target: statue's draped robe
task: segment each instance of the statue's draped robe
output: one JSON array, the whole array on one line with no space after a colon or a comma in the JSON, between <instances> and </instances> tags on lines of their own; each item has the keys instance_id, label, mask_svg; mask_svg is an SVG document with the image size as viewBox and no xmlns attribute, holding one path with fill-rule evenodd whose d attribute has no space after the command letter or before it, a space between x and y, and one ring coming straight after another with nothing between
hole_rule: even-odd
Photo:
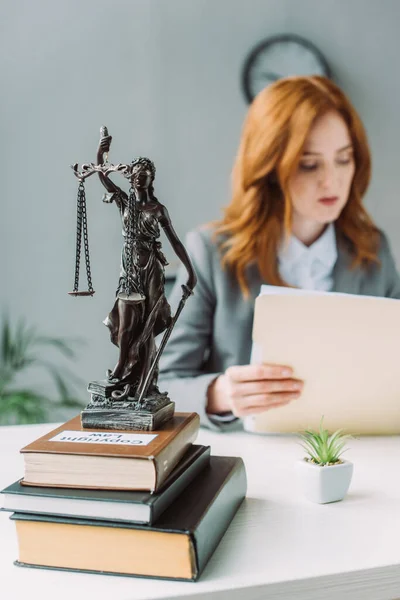
<instances>
[{"instance_id":1,"label":"statue's draped robe","mask_svg":"<svg viewBox=\"0 0 400 600\"><path fill-rule=\"evenodd\" d=\"M133 246L133 252L131 274L131 287L130 292L143 293L145 297L144 301L130 304L127 308L132 314L134 326L127 359L124 366L121 382L136 384L142 374L145 345L153 358L155 354L154 337L166 329L169 324L171 316L170 307L165 297L164 284L164 268L167 262L161 250L161 245L159 241L160 232L158 219L154 210L146 210L146 206L136 204L136 242ZM120 321L118 306L123 301L117 296L121 293L126 293L128 276L127 269L127 258L128 242L127 238L128 210L126 205L121 207L124 240L121 258L120 276L114 306L104 322L110 330L111 341L119 347Z\"/></svg>"}]
</instances>

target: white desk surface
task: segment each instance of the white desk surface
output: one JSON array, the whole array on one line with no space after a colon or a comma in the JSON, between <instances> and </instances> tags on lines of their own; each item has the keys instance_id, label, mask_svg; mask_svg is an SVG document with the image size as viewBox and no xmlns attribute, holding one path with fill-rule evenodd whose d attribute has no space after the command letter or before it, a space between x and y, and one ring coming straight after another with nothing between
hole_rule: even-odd
<instances>
[{"instance_id":1,"label":"white desk surface","mask_svg":"<svg viewBox=\"0 0 400 600\"><path fill-rule=\"evenodd\" d=\"M400 437L362 437L350 441L346 458L354 462L354 473L348 496L341 502L325 505L312 504L298 490L294 473L294 462L303 456L303 452L294 436L263 436L241 433L220 434L201 429L197 442L211 446L212 454L242 456L245 462L248 478L248 492L245 500L198 582L180 582L20 568L12 563L17 557L16 526L9 519L9 513L0 512L0 582L2 594L8 589L8 597L47 600L116 599L120 600L189 598L240 599L319 600L323 599L391 600L400 596ZM4 488L23 475L23 462L18 450L58 424L0 427L0 488Z\"/></svg>"}]
</instances>

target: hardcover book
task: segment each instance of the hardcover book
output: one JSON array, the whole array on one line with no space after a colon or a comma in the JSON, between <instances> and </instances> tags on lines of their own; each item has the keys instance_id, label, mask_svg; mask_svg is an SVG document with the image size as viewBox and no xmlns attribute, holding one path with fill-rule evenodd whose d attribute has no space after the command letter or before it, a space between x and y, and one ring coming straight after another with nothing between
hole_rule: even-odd
<instances>
[{"instance_id":1,"label":"hardcover book","mask_svg":"<svg viewBox=\"0 0 400 600\"><path fill-rule=\"evenodd\" d=\"M193 481L151 527L106 521L85 520L62 517L14 513L11 517L16 525L19 549L17 565L22 566L71 570L185 580L197 580L232 520L246 494L246 474L242 458L211 456L209 463Z\"/></svg>"},{"instance_id":2,"label":"hardcover book","mask_svg":"<svg viewBox=\"0 0 400 600\"><path fill-rule=\"evenodd\" d=\"M175 413L174 417L158 430L149 432L104 430L98 429L83 430L79 415L21 449L24 460L25 470L22 485L38 486L137 490L158 491L174 468L197 437L200 424L198 413Z\"/></svg>"},{"instance_id":3,"label":"hardcover book","mask_svg":"<svg viewBox=\"0 0 400 600\"><path fill-rule=\"evenodd\" d=\"M210 446L192 445L164 483L163 487L156 493L134 491L71 489L21 485L20 480L15 482L0 492L3 498L3 510L14 512L44 514L92 519L134 522L145 524L152 524L189 484L209 463L210 451Z\"/></svg>"}]
</instances>

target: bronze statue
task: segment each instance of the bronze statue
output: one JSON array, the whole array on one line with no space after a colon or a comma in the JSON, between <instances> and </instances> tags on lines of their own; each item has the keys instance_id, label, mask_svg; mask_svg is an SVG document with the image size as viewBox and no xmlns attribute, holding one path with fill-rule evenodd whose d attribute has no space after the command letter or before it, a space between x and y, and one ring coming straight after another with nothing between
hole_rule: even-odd
<instances>
[{"instance_id":1,"label":"bronze statue","mask_svg":"<svg viewBox=\"0 0 400 600\"><path fill-rule=\"evenodd\" d=\"M84 164L79 172L77 164L73 166L76 175L80 181L78 196L77 259L76 263L74 295L82 295L78 292L80 245L80 238L83 233L89 290L84 295L93 295L94 291L91 283L84 184L85 178L96 172L107 191L102 198L105 203L115 203L121 216L123 240L119 280L114 305L104 322L110 330L111 341L119 348L118 360L114 368L108 371L106 380L91 382L87 388L92 394L90 403L82 413L82 426L116 429L154 429L174 414L174 404L165 393L160 392L157 386L158 370L158 360L181 310L196 285L196 276L188 255L173 227L166 207L158 201L154 194L155 167L151 160L141 157L134 160L128 165L111 165L107 162L112 138L106 128L102 126L96 164ZM176 254L187 270L187 284L182 286L182 300L173 318L164 290L164 268L167 263L162 251L159 239L161 225ZM108 177L111 172L120 172L130 181L129 195ZM165 332L158 351L155 342L155 336Z\"/></svg>"}]
</instances>

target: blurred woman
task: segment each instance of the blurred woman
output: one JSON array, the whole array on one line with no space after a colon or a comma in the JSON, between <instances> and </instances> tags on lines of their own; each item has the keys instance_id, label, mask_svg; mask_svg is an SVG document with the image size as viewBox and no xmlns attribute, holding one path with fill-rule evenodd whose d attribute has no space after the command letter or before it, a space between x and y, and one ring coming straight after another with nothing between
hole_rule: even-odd
<instances>
[{"instance_id":1,"label":"blurred woman","mask_svg":"<svg viewBox=\"0 0 400 600\"><path fill-rule=\"evenodd\" d=\"M284 78L260 92L250 107L245 121L234 167L232 199L220 221L191 232L188 236L186 245L198 277L196 293L172 335L161 362L161 383L182 410L194 410L201 415L203 424L218 429L230 429L240 426L239 418L298 400L304 383L292 377L292 369L287 365L249 365L254 302L262 284L400 298L400 282L386 236L377 227L361 203L370 181L370 154L366 134L360 118L347 97L331 80L317 76ZM178 296L184 271L179 274L172 296Z\"/></svg>"}]
</instances>

